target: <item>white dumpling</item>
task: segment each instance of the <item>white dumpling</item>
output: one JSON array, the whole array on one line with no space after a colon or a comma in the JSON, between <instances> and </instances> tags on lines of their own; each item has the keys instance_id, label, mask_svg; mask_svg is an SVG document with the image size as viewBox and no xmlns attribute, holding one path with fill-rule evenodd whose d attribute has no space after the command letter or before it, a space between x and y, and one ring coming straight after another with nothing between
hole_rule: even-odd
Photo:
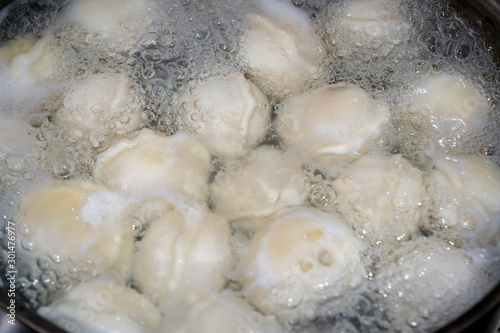
<instances>
[{"instance_id":1,"label":"white dumpling","mask_svg":"<svg viewBox=\"0 0 500 333\"><path fill-rule=\"evenodd\" d=\"M140 108L138 103L134 98L131 84L127 78L121 75L115 74L104 74L89 77L82 81L77 83L76 87L69 91L63 100L62 106L56 115L56 122L64 126L88 132L97 131L104 133L115 131L121 134L130 132L139 129L142 123Z\"/></svg>"},{"instance_id":2,"label":"white dumpling","mask_svg":"<svg viewBox=\"0 0 500 333\"><path fill-rule=\"evenodd\" d=\"M209 294L202 292L190 290L184 290L176 295L170 296L161 304L160 308L165 315L162 328L162 332L183 333L226 333L238 332L261 333L274 333L283 331L283 329L272 316L264 316L257 311L242 299L235 296L229 290L225 290L219 294Z\"/></svg>"},{"instance_id":3,"label":"white dumpling","mask_svg":"<svg viewBox=\"0 0 500 333\"><path fill-rule=\"evenodd\" d=\"M424 197L423 181L422 172L411 165L409 161L400 155L386 156L377 156L365 155L340 172L339 177L331 184L336 194L335 200L348 221L356 230L359 235L368 239L375 243L384 243L389 240L408 240L418 229L418 224Z\"/></svg>"},{"instance_id":4,"label":"white dumpling","mask_svg":"<svg viewBox=\"0 0 500 333\"><path fill-rule=\"evenodd\" d=\"M405 17L403 10L404 6L398 0L356 0L348 2L339 12L332 15L330 22L328 26L332 31L327 37L326 45L336 54L347 56L346 51L349 47L358 47L363 53L367 50L376 51L380 53L385 54L391 50L396 45L401 43L407 39L409 35L410 24ZM331 9L337 9L333 5Z\"/></svg>"},{"instance_id":5,"label":"white dumpling","mask_svg":"<svg viewBox=\"0 0 500 333\"><path fill-rule=\"evenodd\" d=\"M382 269L375 276L375 282L383 298L382 303L387 315L393 324L399 327L410 326L414 332L433 332L445 324L461 315L463 311L477 302L487 290L483 290L487 284L477 278L477 272L482 270L485 266L479 256L464 253L459 249L447 246L442 240L435 238L427 239L417 239L396 250L388 262L381 265ZM463 292L467 292L468 297L459 302L457 300L463 297Z\"/></svg>"},{"instance_id":6,"label":"white dumpling","mask_svg":"<svg viewBox=\"0 0 500 333\"><path fill-rule=\"evenodd\" d=\"M208 192L208 179L210 167L210 155L203 145L184 133L177 133L172 136L159 135L148 129L143 129L136 137L123 139L116 142L105 151L98 155L94 171L94 178L109 187L125 191L137 195L158 192L166 189L190 196L204 203Z\"/></svg>"},{"instance_id":7,"label":"white dumpling","mask_svg":"<svg viewBox=\"0 0 500 333\"><path fill-rule=\"evenodd\" d=\"M140 290L154 298L159 299L178 289L187 286L191 288L219 292L227 281L225 277L231 256L230 229L227 220L200 207L179 205L175 210L166 213L151 223L145 235L137 245L137 251L134 257L133 268L133 278Z\"/></svg>"},{"instance_id":8,"label":"white dumpling","mask_svg":"<svg viewBox=\"0 0 500 333\"><path fill-rule=\"evenodd\" d=\"M376 101L364 90L354 85L348 84L337 84L324 87L302 94L286 102L276 121L276 131L282 140L286 148L297 150L311 159L322 157L340 157L351 159L364 153L369 143L373 141L381 134L382 128L387 122L389 118L389 109L384 105Z\"/></svg>"},{"instance_id":9,"label":"white dumpling","mask_svg":"<svg viewBox=\"0 0 500 333\"><path fill-rule=\"evenodd\" d=\"M411 101L418 111L418 115L413 115L409 122L417 125L417 129L425 135L432 137L432 142L446 148L450 147L462 138L463 135L479 129L484 125L484 120L489 112L488 100L477 90L472 82L458 75L442 74L430 74L417 83L413 89L411 96Z\"/></svg>"},{"instance_id":10,"label":"white dumpling","mask_svg":"<svg viewBox=\"0 0 500 333\"><path fill-rule=\"evenodd\" d=\"M51 53L50 46L52 39L52 35L45 35L39 39L33 38L21 38L12 40L5 44L0 50L0 61L8 66L8 78L16 82L25 81L33 81L38 83L46 81L54 74L54 70L55 62Z\"/></svg>"},{"instance_id":11,"label":"white dumpling","mask_svg":"<svg viewBox=\"0 0 500 333\"><path fill-rule=\"evenodd\" d=\"M241 47L239 55L243 63L264 91L280 95L302 92L305 82L314 78L319 75L320 67L324 54L322 49L323 45L313 29L306 13L284 1L276 0L261 0L259 4L263 13L247 14L248 31L240 40Z\"/></svg>"},{"instance_id":12,"label":"white dumpling","mask_svg":"<svg viewBox=\"0 0 500 333\"><path fill-rule=\"evenodd\" d=\"M365 273L360 257L361 243L343 223L335 216L306 208L290 212L277 218L268 226L260 230L250 241L247 252L241 260L243 292L255 307L265 314L274 314L283 320L282 316L303 317L308 313L316 311L320 301L330 296L340 296L347 290L354 290L363 284Z\"/></svg>"},{"instance_id":13,"label":"white dumpling","mask_svg":"<svg viewBox=\"0 0 500 333\"><path fill-rule=\"evenodd\" d=\"M444 157L436 161L436 167L429 174L425 181L431 198L431 212L433 219L443 230L438 234L454 242L462 242L469 243L473 246L485 246L489 243L497 247L500 243L500 167L493 162L479 156Z\"/></svg>"},{"instance_id":14,"label":"white dumpling","mask_svg":"<svg viewBox=\"0 0 500 333\"><path fill-rule=\"evenodd\" d=\"M196 135L207 147L211 153L224 159L232 156L245 154L248 150L254 148L263 140L269 125L271 113L269 100L255 85L247 80L240 74L232 74L227 77L216 77L207 79L203 84L190 87L180 98L179 102L182 106L181 113L184 131Z\"/></svg>"},{"instance_id":15,"label":"white dumpling","mask_svg":"<svg viewBox=\"0 0 500 333\"><path fill-rule=\"evenodd\" d=\"M413 89L414 100L417 105L432 115L437 123L432 127L437 127L440 131L442 125L452 127L454 121L456 127L459 123L464 126L477 127L481 125L481 120L489 111L488 101L475 87L471 81L458 75L444 74L430 74L421 80Z\"/></svg>"},{"instance_id":16,"label":"white dumpling","mask_svg":"<svg viewBox=\"0 0 500 333\"><path fill-rule=\"evenodd\" d=\"M126 32L124 28L140 15L146 13L147 9L147 0L108 0L104 1L98 0L77 0L72 3L67 10L67 14L69 18L77 22L83 26L93 31L106 32Z\"/></svg>"},{"instance_id":17,"label":"white dumpling","mask_svg":"<svg viewBox=\"0 0 500 333\"><path fill-rule=\"evenodd\" d=\"M77 181L56 183L51 186L32 191L24 197L16 221L19 229L18 248L23 259L23 263L28 271L36 273L37 258L49 259L61 265L69 265L69 260L74 263L86 263L90 268L93 264L98 271L107 268L114 268L123 273L128 268L130 258L127 257L133 246L133 237L122 224L121 217L121 211L128 205L120 193L112 192L103 187L89 182Z\"/></svg>"},{"instance_id":18,"label":"white dumpling","mask_svg":"<svg viewBox=\"0 0 500 333\"><path fill-rule=\"evenodd\" d=\"M244 218L258 218L273 215L285 207L302 205L308 196L305 185L305 178L301 167L289 162L283 152L268 146L259 147L237 170L228 169L217 175L215 181L209 185L212 202L214 203L216 212L232 221Z\"/></svg>"},{"instance_id":19,"label":"white dumpling","mask_svg":"<svg viewBox=\"0 0 500 333\"><path fill-rule=\"evenodd\" d=\"M66 292L52 303L39 309L38 314L52 321L63 329L69 332L102 333L116 332L125 333L153 333L158 332L162 317L160 311L148 298L115 279L107 276L82 283Z\"/></svg>"}]
</instances>

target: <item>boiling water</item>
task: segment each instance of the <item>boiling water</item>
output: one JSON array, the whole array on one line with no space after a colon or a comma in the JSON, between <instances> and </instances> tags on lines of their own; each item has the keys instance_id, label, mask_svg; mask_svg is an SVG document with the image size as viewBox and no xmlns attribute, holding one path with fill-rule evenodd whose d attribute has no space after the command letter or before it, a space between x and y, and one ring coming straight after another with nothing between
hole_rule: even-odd
<instances>
[{"instance_id":1,"label":"boiling water","mask_svg":"<svg viewBox=\"0 0 500 333\"><path fill-rule=\"evenodd\" d=\"M3 78L1 85L0 179L2 184L2 212L4 223L14 220L23 195L54 180L92 179L96 156L107 149L113 142L140 128L148 128L170 136L183 130L181 95L192 88L191 83L202 84L212 78L240 71L252 82L255 75L241 64L240 40L246 33L246 14L262 11L254 1L173 1L151 1L131 20L120 21L111 29L97 29L74 20L65 10L68 2L38 1L15 3L1 12L0 39L4 46L17 37L37 39L48 30L53 36L47 45L57 62L51 77L41 83L22 77L15 83ZM357 43L351 32L335 24L349 8L349 2L325 0L291 1L292 5L307 14L315 34L323 41L322 52L327 55L319 65L321 72L303 83L305 91L340 82L352 83L366 90L372 97L390 106L390 120L383 133L367 150L381 156L401 155L424 174L432 171L435 161L422 148L431 138L421 134L407 93L427 74L452 73L469 80L485 97L491 111L485 117L484 126L466 133L451 134L441 145L440 153L453 156L480 155L494 163L500 164L498 103L500 96L500 78L489 44L456 11L453 5L439 1L391 1L386 13L394 13L407 25L395 43ZM336 297L325 298L303 318L280 319L283 331L312 332L411 332L434 330L456 317L485 295L499 279L498 243L495 251L488 247L472 248L444 232L434 218L431 192L421 199L417 233L398 242L371 239L363 227L352 227L362 244L362 260L366 273L364 286ZM45 305L78 282L89 280L102 272L98 264L79 265L49 255L43 256L17 280L19 293L34 309ZM92 105L93 119L86 128L70 122L76 117L62 118L66 95L96 75L119 75L129 81L127 97L109 110L99 105ZM334 182L342 177L342 169L333 171L305 166L304 175L308 197L307 204L329 214L338 214L350 222L350 208L335 200ZM280 93L265 82L258 87L267 94L274 122L296 92ZM243 251L253 233L236 223L232 226L238 253ZM237 159L229 167L216 157L212 164L212 181L232 169L238 170L243 162ZM283 148L282 142L271 125L262 144ZM18 225L20 244L26 250L33 247L28 238L29 226ZM446 294L433 286L433 281L448 280ZM238 294L241 287L236 281L227 286ZM239 279L239 261L235 259L234 280ZM7 78L9 69L3 65L0 75ZM463 279L464 272L472 272L473 278ZM2 260L5 269L7 252L3 251ZM449 251L461 254L450 259ZM141 230L137 235L139 240L145 233ZM362 205L353 209L362 212Z\"/></svg>"}]
</instances>

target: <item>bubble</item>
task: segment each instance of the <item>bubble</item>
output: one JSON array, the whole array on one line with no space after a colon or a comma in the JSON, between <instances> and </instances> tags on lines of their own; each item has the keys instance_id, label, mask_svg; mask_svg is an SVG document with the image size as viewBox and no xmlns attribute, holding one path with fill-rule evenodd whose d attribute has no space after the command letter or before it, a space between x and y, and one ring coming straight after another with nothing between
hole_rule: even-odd
<instances>
[{"instance_id":1,"label":"bubble","mask_svg":"<svg viewBox=\"0 0 500 333\"><path fill-rule=\"evenodd\" d=\"M52 172L54 176L60 179L67 179L71 177L75 174L76 170L76 166L73 160L64 158L58 161L55 161L53 165L52 166Z\"/></svg>"},{"instance_id":2,"label":"bubble","mask_svg":"<svg viewBox=\"0 0 500 333\"><path fill-rule=\"evenodd\" d=\"M363 199L364 198L358 198L349 202L351 203L351 204L354 211L359 212L361 212L366 209L366 204Z\"/></svg>"},{"instance_id":3,"label":"bubble","mask_svg":"<svg viewBox=\"0 0 500 333\"><path fill-rule=\"evenodd\" d=\"M48 125L48 119L46 116L40 115L34 115L29 119L29 123L31 127L37 129Z\"/></svg>"},{"instance_id":4,"label":"bubble","mask_svg":"<svg viewBox=\"0 0 500 333\"><path fill-rule=\"evenodd\" d=\"M56 281L56 289L60 291L65 291L69 290L72 286L72 280L68 277L61 277L63 278L58 278Z\"/></svg>"},{"instance_id":5,"label":"bubble","mask_svg":"<svg viewBox=\"0 0 500 333\"><path fill-rule=\"evenodd\" d=\"M52 263L56 263L58 264L64 261L65 259L65 258L64 254L53 251L52 251L48 253L48 257L54 262Z\"/></svg>"},{"instance_id":6,"label":"bubble","mask_svg":"<svg viewBox=\"0 0 500 333\"><path fill-rule=\"evenodd\" d=\"M131 231L139 232L142 230L143 226L143 224L141 220L137 218L133 217L131 218L129 218L127 222L127 229Z\"/></svg>"},{"instance_id":7,"label":"bubble","mask_svg":"<svg viewBox=\"0 0 500 333\"><path fill-rule=\"evenodd\" d=\"M417 327L419 322L419 317L420 317L417 313L413 313L408 317L407 322L408 325L413 328Z\"/></svg>"},{"instance_id":8,"label":"bubble","mask_svg":"<svg viewBox=\"0 0 500 333\"><path fill-rule=\"evenodd\" d=\"M472 216L468 214L465 214L460 217L460 222L459 222L462 227L463 228L471 231L475 229L477 224L476 219Z\"/></svg>"},{"instance_id":9,"label":"bubble","mask_svg":"<svg viewBox=\"0 0 500 333\"><path fill-rule=\"evenodd\" d=\"M21 222L23 223L19 223L18 228L19 233L23 236L26 236L34 232L34 227L32 224L25 222Z\"/></svg>"},{"instance_id":10,"label":"bubble","mask_svg":"<svg viewBox=\"0 0 500 333\"><path fill-rule=\"evenodd\" d=\"M290 289L288 290L281 290L277 291L275 296L278 304L288 308L294 308L298 306L301 302L302 300L302 294L300 290L294 289Z\"/></svg>"},{"instance_id":11,"label":"bubble","mask_svg":"<svg viewBox=\"0 0 500 333\"><path fill-rule=\"evenodd\" d=\"M477 152L480 156L490 157L495 155L496 151L496 147L493 145L489 144L485 146L480 148Z\"/></svg>"},{"instance_id":12,"label":"bubble","mask_svg":"<svg viewBox=\"0 0 500 333\"><path fill-rule=\"evenodd\" d=\"M48 271L44 271L40 277L40 279L43 285L48 288L51 289L55 289L56 287L56 276L54 272L50 270L46 270Z\"/></svg>"},{"instance_id":13,"label":"bubble","mask_svg":"<svg viewBox=\"0 0 500 333\"><path fill-rule=\"evenodd\" d=\"M332 266L334 263L334 259L332 255L329 251L323 250L321 250L318 255L318 262L323 265L326 266Z\"/></svg>"},{"instance_id":14,"label":"bubble","mask_svg":"<svg viewBox=\"0 0 500 333\"><path fill-rule=\"evenodd\" d=\"M328 185L315 184L312 189L310 193L310 200L313 205L317 207L322 207L330 205L336 199L336 194L334 190Z\"/></svg>"},{"instance_id":15,"label":"bubble","mask_svg":"<svg viewBox=\"0 0 500 333\"><path fill-rule=\"evenodd\" d=\"M27 237L24 237L21 242L21 244L22 248L28 251L33 251L34 249L34 243L32 239Z\"/></svg>"},{"instance_id":16,"label":"bubble","mask_svg":"<svg viewBox=\"0 0 500 333\"><path fill-rule=\"evenodd\" d=\"M13 186L17 185L19 181L19 177L13 174L9 173L2 175L0 179L1 183L7 186Z\"/></svg>"},{"instance_id":17,"label":"bubble","mask_svg":"<svg viewBox=\"0 0 500 333\"><path fill-rule=\"evenodd\" d=\"M109 146L110 142L109 138L105 135L101 133L97 132L94 132L89 135L88 139L92 149L98 152L104 151L108 146Z\"/></svg>"}]
</instances>

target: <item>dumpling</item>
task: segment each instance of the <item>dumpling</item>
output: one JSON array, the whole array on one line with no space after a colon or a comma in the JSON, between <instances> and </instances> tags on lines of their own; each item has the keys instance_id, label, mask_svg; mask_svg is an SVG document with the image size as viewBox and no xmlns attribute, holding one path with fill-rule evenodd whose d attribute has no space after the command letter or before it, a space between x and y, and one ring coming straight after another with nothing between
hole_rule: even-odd
<instances>
[{"instance_id":1,"label":"dumpling","mask_svg":"<svg viewBox=\"0 0 500 333\"><path fill-rule=\"evenodd\" d=\"M95 280L84 282L68 291L49 305L39 309L38 314L52 321L62 328L69 332L104 333L112 332L129 333L153 333L158 332L162 318L160 310L145 296L132 289L113 277L103 276Z\"/></svg>"},{"instance_id":2,"label":"dumpling","mask_svg":"<svg viewBox=\"0 0 500 333\"><path fill-rule=\"evenodd\" d=\"M483 247L489 244L499 248L500 242L500 167L493 162L477 156L444 157L436 161L436 166L425 179L431 200L430 212L432 219L437 225L437 234L457 244L466 243L473 247L478 246Z\"/></svg>"},{"instance_id":3,"label":"dumpling","mask_svg":"<svg viewBox=\"0 0 500 333\"><path fill-rule=\"evenodd\" d=\"M232 74L227 77L214 77L209 79L201 85L195 85L186 90L185 94L180 97L179 102L182 107L181 113L184 131L196 135L207 147L211 153L224 159L228 159L232 156L244 155L250 149L254 148L263 140L269 125L271 113L268 99L256 86L247 80L240 74Z\"/></svg>"},{"instance_id":4,"label":"dumpling","mask_svg":"<svg viewBox=\"0 0 500 333\"><path fill-rule=\"evenodd\" d=\"M430 74L421 80L413 89L413 100L415 105L431 117L431 126L441 133L463 128L476 129L481 126L484 118L489 111L489 106L486 97L481 94L471 81L458 75L446 74Z\"/></svg>"},{"instance_id":5,"label":"dumpling","mask_svg":"<svg viewBox=\"0 0 500 333\"><path fill-rule=\"evenodd\" d=\"M222 217L204 210L203 208L195 206L187 207L180 205L177 209L166 213L151 223L145 235L137 245L137 251L134 257L133 268L133 278L139 289L155 299L159 299L178 289L187 286L191 288L219 292L226 281L225 274L231 259L232 250L230 238L231 234L228 222Z\"/></svg>"},{"instance_id":6,"label":"dumpling","mask_svg":"<svg viewBox=\"0 0 500 333\"><path fill-rule=\"evenodd\" d=\"M392 241L408 240L417 231L420 212L424 197L423 179L421 171L412 166L409 161L399 155L387 156L377 156L365 155L342 171L337 179L331 184L336 194L335 202L339 204L339 208L349 222L360 236L364 237L377 244Z\"/></svg>"},{"instance_id":7,"label":"dumpling","mask_svg":"<svg viewBox=\"0 0 500 333\"><path fill-rule=\"evenodd\" d=\"M118 133L123 134L139 129L142 123L140 109L140 105L134 98L130 82L126 77L116 74L104 74L92 76L77 84L64 98L61 108L56 115L56 122L64 126L88 132L99 131L105 134L113 131Z\"/></svg>"},{"instance_id":8,"label":"dumpling","mask_svg":"<svg viewBox=\"0 0 500 333\"><path fill-rule=\"evenodd\" d=\"M355 48L357 52L364 54L375 51L379 55L386 55L392 50L394 46L407 40L409 36L410 25L408 20L404 11L405 7L400 1L394 0L356 0L348 2L339 12L336 6L332 6L331 11L336 11L329 15L330 19L327 25L327 30L326 45L336 56L348 56L351 48Z\"/></svg>"},{"instance_id":9,"label":"dumpling","mask_svg":"<svg viewBox=\"0 0 500 333\"><path fill-rule=\"evenodd\" d=\"M274 333L283 331L283 329L272 316L264 316L248 304L242 299L235 296L229 290L225 290L219 294L207 294L202 292L190 290L184 290L176 295L170 296L160 305L160 308L165 315L162 328L162 332L183 333L218 333L225 332Z\"/></svg>"},{"instance_id":10,"label":"dumpling","mask_svg":"<svg viewBox=\"0 0 500 333\"><path fill-rule=\"evenodd\" d=\"M364 153L368 145L380 135L383 127L389 119L389 109L384 105L376 101L364 90L354 85L343 83L324 87L305 93L285 102L283 109L278 115L276 122L276 131L282 140L286 148L299 151L309 159L317 159L323 157L330 157L352 159Z\"/></svg>"},{"instance_id":11,"label":"dumpling","mask_svg":"<svg viewBox=\"0 0 500 333\"><path fill-rule=\"evenodd\" d=\"M311 311L315 312L320 301L332 296L342 295L346 290L354 290L363 284L365 273L360 257L361 243L343 223L334 215L303 208L289 212L277 218L268 226L259 231L250 241L247 252L241 259L241 265L243 292L255 307L265 314L274 314L283 320L283 316L288 317L291 311L292 317L301 318ZM346 307L351 305L346 303Z\"/></svg>"},{"instance_id":12,"label":"dumpling","mask_svg":"<svg viewBox=\"0 0 500 333\"><path fill-rule=\"evenodd\" d=\"M301 93L305 82L319 76L320 68L324 55L322 42L315 33L306 13L284 1L276 0L263 0L259 1L262 12L247 15L248 32L240 39L241 46L239 55L243 64L266 93L282 96L291 93Z\"/></svg>"},{"instance_id":13,"label":"dumpling","mask_svg":"<svg viewBox=\"0 0 500 333\"><path fill-rule=\"evenodd\" d=\"M121 212L128 204L120 193L112 192L101 186L89 182L79 181L55 183L51 186L32 191L24 198L16 220L21 237L17 237L18 247L27 273L37 273L37 258L49 259L60 265L69 265L69 261L96 267L98 271L109 268L115 268L121 273L128 269L130 258L127 257L133 246L133 237L122 224Z\"/></svg>"},{"instance_id":14,"label":"dumpling","mask_svg":"<svg viewBox=\"0 0 500 333\"><path fill-rule=\"evenodd\" d=\"M410 102L416 107L416 112L410 115L409 122L417 129L416 133L420 136L424 135L431 139L431 145L425 148L430 155L434 155L432 150L435 145L448 149L453 148L464 136L480 129L484 124L484 120L490 111L487 99L474 86L472 82L458 75L442 74L430 74L417 83L413 89Z\"/></svg>"},{"instance_id":15,"label":"dumpling","mask_svg":"<svg viewBox=\"0 0 500 333\"><path fill-rule=\"evenodd\" d=\"M126 31L124 27L140 15L146 12L147 8L147 0L108 0L104 1L96 0L77 0L70 5L67 14L69 18L77 22L86 28L95 31L116 33L120 32L122 33Z\"/></svg>"},{"instance_id":16,"label":"dumpling","mask_svg":"<svg viewBox=\"0 0 500 333\"><path fill-rule=\"evenodd\" d=\"M50 45L52 41L52 36L47 34L38 39L34 38L21 38L12 40L5 44L0 50L0 61L5 63L8 67L9 79L17 82L24 81L31 81L40 82L47 81L54 73L55 62L50 51Z\"/></svg>"},{"instance_id":17,"label":"dumpling","mask_svg":"<svg viewBox=\"0 0 500 333\"><path fill-rule=\"evenodd\" d=\"M464 310L476 303L487 290L483 290L488 284L477 278L477 273L485 268L484 262L475 254L469 255L456 248L447 246L442 240L434 238L413 241L398 249L394 253L375 277L374 281L383 297L380 301L392 323L398 327L412 326L414 332L433 332L445 324L460 316ZM464 292L468 293L469 297L457 302Z\"/></svg>"},{"instance_id":18,"label":"dumpling","mask_svg":"<svg viewBox=\"0 0 500 333\"><path fill-rule=\"evenodd\" d=\"M98 155L94 171L94 179L101 182L110 188L122 190L137 195L158 192L166 189L185 195L191 196L201 202L205 202L208 191L208 179L210 167L210 155L203 145L184 133L178 133L172 136L159 135L148 129L143 129L136 137L123 139L116 142L105 151Z\"/></svg>"},{"instance_id":19,"label":"dumpling","mask_svg":"<svg viewBox=\"0 0 500 333\"><path fill-rule=\"evenodd\" d=\"M283 152L268 146L259 147L237 170L229 169L217 175L215 180L209 187L212 202L214 203L216 212L232 221L244 218L257 218L269 216L286 207L302 205L307 197L304 174L301 167L289 162Z\"/></svg>"}]
</instances>

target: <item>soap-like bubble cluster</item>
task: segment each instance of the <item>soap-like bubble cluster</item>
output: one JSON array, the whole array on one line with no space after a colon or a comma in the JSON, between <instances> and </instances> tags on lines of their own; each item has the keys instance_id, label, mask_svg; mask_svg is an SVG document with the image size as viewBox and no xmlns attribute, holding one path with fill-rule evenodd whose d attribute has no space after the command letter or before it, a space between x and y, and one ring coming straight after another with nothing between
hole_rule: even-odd
<instances>
[{"instance_id":1,"label":"soap-like bubble cluster","mask_svg":"<svg viewBox=\"0 0 500 333\"><path fill-rule=\"evenodd\" d=\"M0 16L0 45L14 38L35 35L48 28L59 16L69 1L70 0L30 0L32 1L14 2L7 6Z\"/></svg>"}]
</instances>

